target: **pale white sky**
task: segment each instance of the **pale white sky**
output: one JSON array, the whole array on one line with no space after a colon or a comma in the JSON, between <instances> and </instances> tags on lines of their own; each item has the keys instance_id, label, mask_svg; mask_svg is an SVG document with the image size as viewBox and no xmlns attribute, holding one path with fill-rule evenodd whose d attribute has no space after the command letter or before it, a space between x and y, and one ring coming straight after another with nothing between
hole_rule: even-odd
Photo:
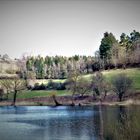
<instances>
[{"instance_id":1,"label":"pale white sky","mask_svg":"<svg viewBox=\"0 0 140 140\"><path fill-rule=\"evenodd\" d=\"M76 0L0 0L0 54L5 54L6 52L9 56L14 58L21 57L22 54L26 53L36 55L40 54L44 56L47 55L62 55L69 56L77 54L82 55L94 55L95 50L98 50L103 33L107 31L112 33L119 39L120 33L124 32L128 34L134 29L140 31L140 0Z\"/></svg>"}]
</instances>

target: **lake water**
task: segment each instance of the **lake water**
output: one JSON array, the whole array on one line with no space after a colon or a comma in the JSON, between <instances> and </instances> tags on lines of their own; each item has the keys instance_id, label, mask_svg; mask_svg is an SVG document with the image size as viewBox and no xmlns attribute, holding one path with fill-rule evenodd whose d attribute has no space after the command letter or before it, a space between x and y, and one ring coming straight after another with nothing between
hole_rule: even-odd
<instances>
[{"instance_id":1,"label":"lake water","mask_svg":"<svg viewBox=\"0 0 140 140\"><path fill-rule=\"evenodd\" d=\"M82 107L68 107L64 106L58 107L34 106L14 107L7 106L3 107L0 107L0 140L140 140L140 106L126 107L108 107L104 106Z\"/></svg>"}]
</instances>

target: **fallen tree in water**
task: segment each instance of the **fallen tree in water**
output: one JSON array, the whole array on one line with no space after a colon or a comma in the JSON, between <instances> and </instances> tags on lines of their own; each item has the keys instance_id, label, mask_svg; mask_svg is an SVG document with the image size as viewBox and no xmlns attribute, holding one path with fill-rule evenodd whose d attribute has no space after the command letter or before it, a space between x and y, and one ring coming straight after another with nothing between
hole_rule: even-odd
<instances>
[{"instance_id":1,"label":"fallen tree in water","mask_svg":"<svg viewBox=\"0 0 140 140\"><path fill-rule=\"evenodd\" d=\"M55 106L61 106L62 104L58 102L55 95L52 95L52 98L55 104Z\"/></svg>"}]
</instances>

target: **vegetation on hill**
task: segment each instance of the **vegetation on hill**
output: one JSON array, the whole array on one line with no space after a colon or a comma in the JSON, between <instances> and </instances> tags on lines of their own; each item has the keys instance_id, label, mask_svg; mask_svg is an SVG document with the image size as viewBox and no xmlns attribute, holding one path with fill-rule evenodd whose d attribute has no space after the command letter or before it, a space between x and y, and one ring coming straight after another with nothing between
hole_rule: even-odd
<instances>
[{"instance_id":1,"label":"vegetation on hill","mask_svg":"<svg viewBox=\"0 0 140 140\"><path fill-rule=\"evenodd\" d=\"M139 67L140 65L140 33L134 30L128 36L124 33L121 34L119 40L117 40L113 34L114 33L105 32L102 39L101 40L99 48L100 49L95 52L95 55L91 56L81 56L77 55L69 57L63 56L49 56L43 57L39 55L37 56L30 56L24 57L21 59L12 60L6 55L0 56L0 73L15 74L16 74L22 78L27 79L66 79L69 75L71 71L75 71L75 70L81 74L89 74L99 70L104 70L109 69L120 68ZM5 74L4 76L1 74L0 77L5 78ZM8 78L10 77L8 74Z\"/></svg>"},{"instance_id":2,"label":"vegetation on hill","mask_svg":"<svg viewBox=\"0 0 140 140\"><path fill-rule=\"evenodd\" d=\"M101 41L100 46L98 51L96 51L95 56L82 56L76 55L71 57L57 56L52 57L48 56L44 58L40 56L35 57L33 56L28 57L26 61L26 70L27 68L26 74L26 78L47 79L63 79L67 78L70 73L70 72L75 70L79 72L81 74L89 74L99 70L109 69L118 68L135 67L136 67L140 66L140 33L134 30L134 31L129 34L131 35L127 35L123 32L120 36L120 40L117 40L113 34L111 33L106 32L103 37Z\"/></svg>"}]
</instances>

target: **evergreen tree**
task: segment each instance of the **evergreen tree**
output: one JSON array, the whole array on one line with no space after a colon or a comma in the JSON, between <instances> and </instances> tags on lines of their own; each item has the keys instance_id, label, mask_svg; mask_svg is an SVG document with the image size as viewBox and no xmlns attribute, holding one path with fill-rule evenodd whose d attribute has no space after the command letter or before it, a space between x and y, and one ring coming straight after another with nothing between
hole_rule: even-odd
<instances>
[{"instance_id":1,"label":"evergreen tree","mask_svg":"<svg viewBox=\"0 0 140 140\"><path fill-rule=\"evenodd\" d=\"M101 60L102 58L105 64L108 63L108 62L111 58L111 49L114 43L118 42L117 41L114 35L111 33L106 32L105 34L104 32L104 36L102 40L101 39L101 44L99 48L99 49Z\"/></svg>"}]
</instances>

